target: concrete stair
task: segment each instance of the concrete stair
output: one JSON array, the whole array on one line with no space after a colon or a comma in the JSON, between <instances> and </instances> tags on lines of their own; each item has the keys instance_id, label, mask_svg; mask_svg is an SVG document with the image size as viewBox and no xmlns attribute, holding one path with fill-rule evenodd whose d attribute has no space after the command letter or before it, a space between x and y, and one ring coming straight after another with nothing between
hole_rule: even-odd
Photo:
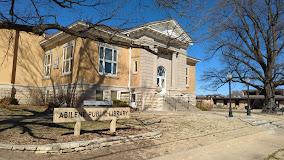
<instances>
[{"instance_id":1,"label":"concrete stair","mask_svg":"<svg viewBox=\"0 0 284 160\"><path fill-rule=\"evenodd\" d=\"M199 111L199 109L192 105L183 99L185 99L185 97L170 97L166 95L162 95L156 94L149 99L145 105L145 110L152 111L179 111L183 112L188 111Z\"/></svg>"},{"instance_id":2,"label":"concrete stair","mask_svg":"<svg viewBox=\"0 0 284 160\"><path fill-rule=\"evenodd\" d=\"M165 99L165 103L166 103L175 111L200 111L200 109L199 109L194 106L193 106L188 102L184 100L184 97L171 97L167 96L163 99Z\"/></svg>"}]
</instances>

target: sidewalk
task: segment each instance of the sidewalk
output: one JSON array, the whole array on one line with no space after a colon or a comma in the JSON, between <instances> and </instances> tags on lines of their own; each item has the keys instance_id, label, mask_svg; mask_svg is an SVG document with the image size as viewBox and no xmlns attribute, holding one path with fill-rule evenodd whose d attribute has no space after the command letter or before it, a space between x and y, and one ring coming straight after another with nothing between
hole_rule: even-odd
<instances>
[{"instance_id":1,"label":"sidewalk","mask_svg":"<svg viewBox=\"0 0 284 160\"><path fill-rule=\"evenodd\" d=\"M173 159L180 160L196 160L194 159L203 160L216 160L214 159L223 160L261 160L265 158L270 154L284 147L284 129L277 129L275 130L270 130L247 136L245 136L230 140L212 144L186 151L176 153L155 158L152 160L169 160Z\"/></svg>"}]
</instances>

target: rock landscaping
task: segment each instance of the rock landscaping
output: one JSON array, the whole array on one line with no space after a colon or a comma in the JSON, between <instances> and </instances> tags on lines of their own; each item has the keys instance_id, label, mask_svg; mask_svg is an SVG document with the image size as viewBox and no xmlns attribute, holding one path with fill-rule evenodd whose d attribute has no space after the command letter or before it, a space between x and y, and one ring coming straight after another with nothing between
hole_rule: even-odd
<instances>
[{"instance_id":1,"label":"rock landscaping","mask_svg":"<svg viewBox=\"0 0 284 160\"><path fill-rule=\"evenodd\" d=\"M106 147L119 144L133 142L133 141L150 139L157 138L161 136L161 132L157 131L152 131L154 132L150 132L142 134L128 136L122 137L123 136L118 136L106 138L102 138L93 140L81 141L70 142L64 143L57 143L41 145L25 145L5 144L1 144L0 142L0 149L12 150L19 151L25 151L39 153L61 153L78 152L97 148Z\"/></svg>"}]
</instances>

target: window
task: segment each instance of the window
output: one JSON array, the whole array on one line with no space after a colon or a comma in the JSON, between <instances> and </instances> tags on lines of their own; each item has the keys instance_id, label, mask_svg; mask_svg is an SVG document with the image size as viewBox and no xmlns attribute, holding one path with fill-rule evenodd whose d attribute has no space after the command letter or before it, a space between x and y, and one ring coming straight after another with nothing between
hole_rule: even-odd
<instances>
[{"instance_id":1,"label":"window","mask_svg":"<svg viewBox=\"0 0 284 160\"><path fill-rule=\"evenodd\" d=\"M137 73L138 71L138 61L134 61L133 66L133 73Z\"/></svg>"},{"instance_id":2,"label":"window","mask_svg":"<svg viewBox=\"0 0 284 160\"><path fill-rule=\"evenodd\" d=\"M65 75L71 74L72 65L73 53L73 43L66 43L63 48L63 61L62 74Z\"/></svg>"},{"instance_id":3,"label":"window","mask_svg":"<svg viewBox=\"0 0 284 160\"><path fill-rule=\"evenodd\" d=\"M133 94L132 92L131 97L131 102L136 102L136 94Z\"/></svg>"},{"instance_id":4,"label":"window","mask_svg":"<svg viewBox=\"0 0 284 160\"><path fill-rule=\"evenodd\" d=\"M117 50L101 46L99 48L99 73L103 74L112 75L116 75L117 73Z\"/></svg>"},{"instance_id":5,"label":"window","mask_svg":"<svg viewBox=\"0 0 284 160\"><path fill-rule=\"evenodd\" d=\"M103 91L101 90L96 90L96 96L95 97L96 101L102 101L103 99Z\"/></svg>"},{"instance_id":6,"label":"window","mask_svg":"<svg viewBox=\"0 0 284 160\"><path fill-rule=\"evenodd\" d=\"M118 95L118 92L116 91L111 91L111 100L117 100L118 98L117 99Z\"/></svg>"},{"instance_id":7,"label":"window","mask_svg":"<svg viewBox=\"0 0 284 160\"><path fill-rule=\"evenodd\" d=\"M166 83L166 71L164 67L162 66L158 66L157 71L157 82L156 80L157 87L159 87L163 89L165 89L166 85L165 81Z\"/></svg>"},{"instance_id":8,"label":"window","mask_svg":"<svg viewBox=\"0 0 284 160\"><path fill-rule=\"evenodd\" d=\"M186 75L185 79L186 83L186 86L188 86L188 68L186 68Z\"/></svg>"},{"instance_id":9,"label":"window","mask_svg":"<svg viewBox=\"0 0 284 160\"><path fill-rule=\"evenodd\" d=\"M47 51L45 54L44 61L44 76L45 78L49 78L50 76L52 61L52 55L51 51Z\"/></svg>"}]
</instances>

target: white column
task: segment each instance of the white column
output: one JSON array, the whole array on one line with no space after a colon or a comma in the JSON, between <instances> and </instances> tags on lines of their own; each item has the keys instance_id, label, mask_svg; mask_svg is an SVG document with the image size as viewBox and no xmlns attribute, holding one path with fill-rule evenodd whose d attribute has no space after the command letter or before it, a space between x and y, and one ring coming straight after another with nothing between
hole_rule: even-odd
<instances>
[{"instance_id":1,"label":"white column","mask_svg":"<svg viewBox=\"0 0 284 160\"><path fill-rule=\"evenodd\" d=\"M173 52L172 54L171 69L171 89L176 89L176 85L177 71L177 54L178 54L177 52Z\"/></svg>"}]
</instances>

